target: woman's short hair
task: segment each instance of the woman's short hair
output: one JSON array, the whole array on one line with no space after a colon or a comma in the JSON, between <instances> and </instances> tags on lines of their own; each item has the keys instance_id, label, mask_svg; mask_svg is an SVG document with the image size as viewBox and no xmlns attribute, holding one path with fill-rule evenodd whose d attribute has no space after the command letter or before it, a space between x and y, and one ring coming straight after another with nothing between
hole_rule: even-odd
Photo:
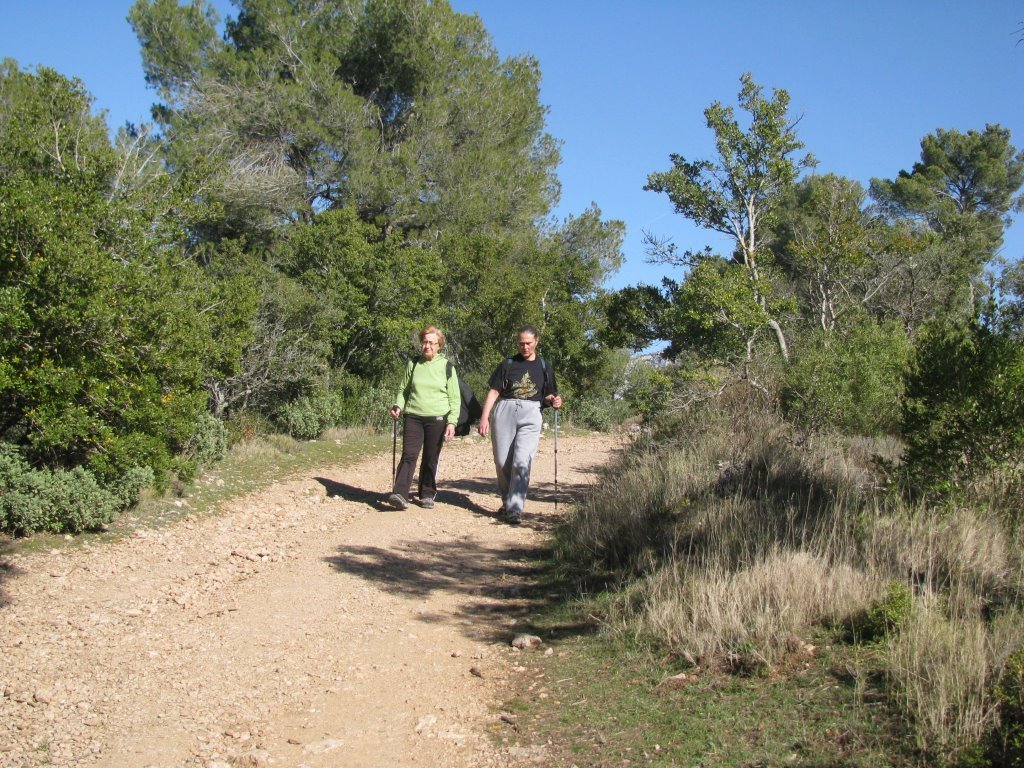
<instances>
[{"instance_id":1,"label":"woman's short hair","mask_svg":"<svg viewBox=\"0 0 1024 768\"><path fill-rule=\"evenodd\" d=\"M539 340L539 333L536 328L531 325L525 325L520 327L517 333L517 337L524 333L528 333L532 335L535 340Z\"/></svg>"},{"instance_id":2,"label":"woman's short hair","mask_svg":"<svg viewBox=\"0 0 1024 768\"><path fill-rule=\"evenodd\" d=\"M438 341L438 349L445 347L445 337L442 331L436 327L431 325L423 328L419 333L419 340L422 342L427 334L432 333L436 334Z\"/></svg>"}]
</instances>

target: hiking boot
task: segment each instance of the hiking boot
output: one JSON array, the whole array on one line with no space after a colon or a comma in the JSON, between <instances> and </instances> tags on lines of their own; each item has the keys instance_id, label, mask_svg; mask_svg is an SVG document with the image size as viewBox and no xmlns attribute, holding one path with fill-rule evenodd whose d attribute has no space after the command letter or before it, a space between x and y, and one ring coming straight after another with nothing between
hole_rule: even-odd
<instances>
[{"instance_id":1,"label":"hiking boot","mask_svg":"<svg viewBox=\"0 0 1024 768\"><path fill-rule=\"evenodd\" d=\"M506 514L506 522L511 525L520 525L522 517L521 512L515 511L507 511Z\"/></svg>"},{"instance_id":2,"label":"hiking boot","mask_svg":"<svg viewBox=\"0 0 1024 768\"><path fill-rule=\"evenodd\" d=\"M393 493L388 497L388 501L395 509L404 510L408 508L408 502L401 494Z\"/></svg>"},{"instance_id":3,"label":"hiking boot","mask_svg":"<svg viewBox=\"0 0 1024 768\"><path fill-rule=\"evenodd\" d=\"M430 497L431 498L421 498L420 503L421 507L425 509L432 509L434 506L434 498Z\"/></svg>"}]
</instances>

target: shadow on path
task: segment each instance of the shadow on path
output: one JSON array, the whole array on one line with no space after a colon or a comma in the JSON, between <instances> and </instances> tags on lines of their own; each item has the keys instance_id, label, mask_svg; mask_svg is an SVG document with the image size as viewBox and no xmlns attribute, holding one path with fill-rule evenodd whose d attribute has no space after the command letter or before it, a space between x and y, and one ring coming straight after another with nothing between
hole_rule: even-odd
<instances>
[{"instance_id":1,"label":"shadow on path","mask_svg":"<svg viewBox=\"0 0 1024 768\"><path fill-rule=\"evenodd\" d=\"M458 608L439 610L417 616L423 622L461 624L466 635L489 642L506 641L522 631L542 635L548 639L593 632L597 626L591 621L539 628L533 623L540 611L565 599L565 594L547 569L547 552L544 544L485 544L471 536L444 534L442 541L427 532L422 539L399 541L387 546L341 545L335 554L324 559L334 570L368 581L381 591L423 601L439 591L460 597ZM493 476L446 479L437 493L435 509L423 513L444 515L458 509L502 523L496 512L501 503ZM554 502L567 507L593 489L593 482L559 483L557 490L553 481L533 482L521 526L535 531L537 542L547 542L562 516L553 511ZM329 495L382 511L392 509L386 500L388 494L323 477L315 477ZM600 466L573 469L574 477L596 473Z\"/></svg>"},{"instance_id":2,"label":"shadow on path","mask_svg":"<svg viewBox=\"0 0 1024 768\"><path fill-rule=\"evenodd\" d=\"M485 546L471 539L454 540L407 540L388 547L366 546L341 546L336 554L324 559L332 568L371 582L382 591L424 601L433 593L444 592L467 597L454 612L436 612L420 614L418 620L430 623L461 623L467 636L487 642L507 642L515 634L525 631L536 632L526 620L530 615L563 599L562 592L547 582L544 566L546 553L540 546ZM574 632L594 630L592 626L581 625Z\"/></svg>"},{"instance_id":3,"label":"shadow on path","mask_svg":"<svg viewBox=\"0 0 1024 768\"><path fill-rule=\"evenodd\" d=\"M334 480L329 478L319 477L312 478L321 484L325 489L328 498L340 498L346 501L365 504L374 509L380 511L391 509L390 505L386 502L387 495L378 491L371 491Z\"/></svg>"},{"instance_id":4,"label":"shadow on path","mask_svg":"<svg viewBox=\"0 0 1024 768\"><path fill-rule=\"evenodd\" d=\"M436 502L440 505L446 505L480 515L494 516L501 503L496 490L495 482L490 479L468 478L444 483L437 493ZM328 498L340 498L350 502L363 504L378 511L392 510L391 505L387 501L388 492L367 489L324 477L312 478L324 487ZM555 504L556 498L559 505L568 505L582 499L586 491L594 486L588 483L558 484L557 495L553 482L531 484L527 505L527 518L531 516L530 501ZM487 505L482 505L472 500L470 494L489 496L492 501Z\"/></svg>"}]
</instances>

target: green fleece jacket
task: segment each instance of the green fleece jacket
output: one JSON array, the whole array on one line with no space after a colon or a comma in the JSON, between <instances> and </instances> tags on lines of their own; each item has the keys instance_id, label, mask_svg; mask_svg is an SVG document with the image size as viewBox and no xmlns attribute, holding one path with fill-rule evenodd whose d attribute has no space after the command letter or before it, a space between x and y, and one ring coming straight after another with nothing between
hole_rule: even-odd
<instances>
[{"instance_id":1,"label":"green fleece jacket","mask_svg":"<svg viewBox=\"0 0 1024 768\"><path fill-rule=\"evenodd\" d=\"M428 417L445 416L448 424L457 425L461 405L460 390L456 371L453 367L451 378L447 376L447 359L439 353L429 362L421 358L415 358L408 363L399 389L394 402L397 407L412 415Z\"/></svg>"}]
</instances>

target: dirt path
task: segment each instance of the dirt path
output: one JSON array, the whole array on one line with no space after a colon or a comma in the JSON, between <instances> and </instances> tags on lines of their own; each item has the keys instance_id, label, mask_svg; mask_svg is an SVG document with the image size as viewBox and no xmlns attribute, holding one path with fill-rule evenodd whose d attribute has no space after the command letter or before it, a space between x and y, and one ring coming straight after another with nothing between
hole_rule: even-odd
<instances>
[{"instance_id":1,"label":"dirt path","mask_svg":"<svg viewBox=\"0 0 1024 768\"><path fill-rule=\"evenodd\" d=\"M390 453L345 469L327 467L225 504L219 514L156 530L141 530L119 543L6 558L0 576L0 766L81 765L138 768L142 766L502 766L543 762L543 754L504 748L487 734L496 730L505 682L520 671L522 655L509 642L533 610L519 592L530 577L535 551L554 518L552 440L543 438L534 471L534 492L521 528L497 521L490 448L479 438L456 441L442 454L443 487L433 510L390 511L379 501L392 473ZM590 483L618 441L606 436L559 437L559 507Z\"/></svg>"}]
</instances>

